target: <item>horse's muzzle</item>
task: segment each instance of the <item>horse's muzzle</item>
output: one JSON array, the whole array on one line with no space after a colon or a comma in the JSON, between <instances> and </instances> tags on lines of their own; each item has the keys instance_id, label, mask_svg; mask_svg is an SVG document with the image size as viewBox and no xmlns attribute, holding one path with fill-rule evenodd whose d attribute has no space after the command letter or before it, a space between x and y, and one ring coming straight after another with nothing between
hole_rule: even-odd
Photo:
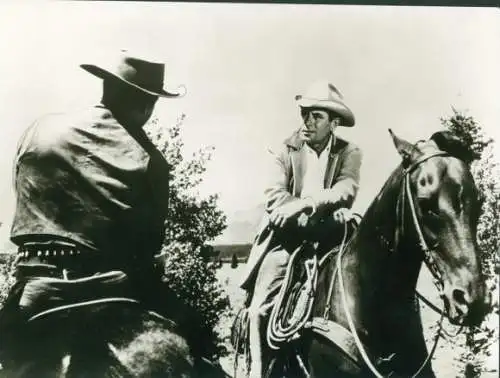
<instances>
[{"instance_id":1,"label":"horse's muzzle","mask_svg":"<svg viewBox=\"0 0 500 378\"><path fill-rule=\"evenodd\" d=\"M486 294L484 289L481 289L479 295L472 296L464 290L455 287L455 288L446 291L441 295L444 301L445 309L451 323L455 325L471 326L479 326L487 315L491 310L491 293Z\"/></svg>"}]
</instances>

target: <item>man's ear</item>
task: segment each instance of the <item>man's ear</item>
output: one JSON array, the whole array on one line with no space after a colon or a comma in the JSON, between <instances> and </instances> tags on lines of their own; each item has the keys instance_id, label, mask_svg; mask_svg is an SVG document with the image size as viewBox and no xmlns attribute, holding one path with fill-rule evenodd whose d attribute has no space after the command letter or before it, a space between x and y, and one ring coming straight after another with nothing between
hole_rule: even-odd
<instances>
[{"instance_id":1,"label":"man's ear","mask_svg":"<svg viewBox=\"0 0 500 378\"><path fill-rule=\"evenodd\" d=\"M389 132L393 140L393 142L398 152L402 158L403 166L406 167L411 164L412 158L418 151L414 145L407 141L395 135L391 129L388 129Z\"/></svg>"}]
</instances>

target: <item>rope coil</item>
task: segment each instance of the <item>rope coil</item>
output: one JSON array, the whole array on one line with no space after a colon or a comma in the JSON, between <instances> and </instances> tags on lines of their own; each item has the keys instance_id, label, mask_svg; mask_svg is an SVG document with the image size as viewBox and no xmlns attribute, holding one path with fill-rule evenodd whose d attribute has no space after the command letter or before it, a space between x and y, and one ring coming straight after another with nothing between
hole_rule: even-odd
<instances>
[{"instance_id":1,"label":"rope coil","mask_svg":"<svg viewBox=\"0 0 500 378\"><path fill-rule=\"evenodd\" d=\"M287 267L283 284L281 287L270 315L266 335L267 342L270 348L276 350L280 349L281 345L294 339L309 319L311 314L314 296L316 288L318 276L318 263L316 255L305 261L305 265L307 277L305 283L301 288L296 307L291 318L286 322L283 315L289 309L285 302L289 286L294 282L290 279L293 271L294 263L302 249L299 247L293 254Z\"/></svg>"}]
</instances>

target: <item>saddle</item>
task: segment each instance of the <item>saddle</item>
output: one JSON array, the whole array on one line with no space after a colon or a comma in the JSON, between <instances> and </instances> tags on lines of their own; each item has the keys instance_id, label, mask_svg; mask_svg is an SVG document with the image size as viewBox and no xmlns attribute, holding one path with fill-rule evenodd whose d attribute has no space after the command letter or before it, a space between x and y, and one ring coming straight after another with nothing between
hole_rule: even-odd
<instances>
[{"instance_id":1,"label":"saddle","mask_svg":"<svg viewBox=\"0 0 500 378\"><path fill-rule=\"evenodd\" d=\"M312 332L315 336L310 346L310 351L314 350L315 354L330 360L336 360L339 367L354 374L361 374L363 370L363 360L351 332L339 324L325 317L311 315L317 287L317 279L320 272L329 264L336 260L342 246L341 244L336 245L326 253L318 256L313 245L306 242L296 249L291 257L283 285L269 319L266 335L268 344L271 349L276 350L292 346L296 357L302 364L299 349L294 347L300 341L305 330ZM345 242L347 244L357 229L359 222L355 220L348 224ZM376 363L379 369L385 371L389 365L393 355L386 358L376 356ZM337 274L336 268L332 274Z\"/></svg>"},{"instance_id":2,"label":"saddle","mask_svg":"<svg viewBox=\"0 0 500 378\"><path fill-rule=\"evenodd\" d=\"M295 250L289 261L284 282L270 316L268 324L267 337L268 344L271 349L278 350L285 344L300 338L300 332L306 325L310 325L311 314L316 292L318 274L327 261L336 256L341 247L340 243L322 255L317 253L315 243L306 241ZM357 219L348 223L345 241L348 242L356 230L358 225Z\"/></svg>"}]
</instances>

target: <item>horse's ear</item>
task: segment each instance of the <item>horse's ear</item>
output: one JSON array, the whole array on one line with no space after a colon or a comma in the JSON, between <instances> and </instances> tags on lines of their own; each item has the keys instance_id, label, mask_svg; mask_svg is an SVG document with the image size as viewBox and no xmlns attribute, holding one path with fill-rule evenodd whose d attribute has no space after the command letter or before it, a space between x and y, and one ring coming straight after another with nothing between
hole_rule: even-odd
<instances>
[{"instance_id":1,"label":"horse's ear","mask_svg":"<svg viewBox=\"0 0 500 378\"><path fill-rule=\"evenodd\" d=\"M403 166L408 166L411 162L411 160L417 150L415 146L409 142L395 135L393 131L389 128L389 132L393 140L393 142L398 152L402 158Z\"/></svg>"}]
</instances>

